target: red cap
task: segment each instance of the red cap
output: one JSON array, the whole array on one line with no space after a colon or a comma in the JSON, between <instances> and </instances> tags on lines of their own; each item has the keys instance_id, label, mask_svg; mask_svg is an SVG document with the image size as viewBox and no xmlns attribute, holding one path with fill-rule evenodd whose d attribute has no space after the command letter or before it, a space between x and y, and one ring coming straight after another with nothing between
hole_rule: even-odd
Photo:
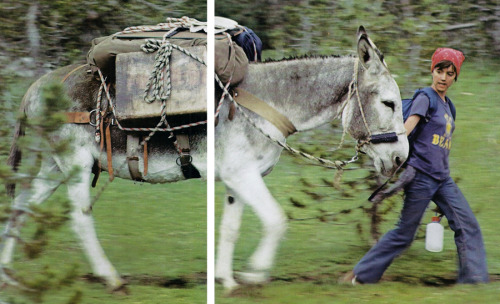
<instances>
[{"instance_id":1,"label":"red cap","mask_svg":"<svg viewBox=\"0 0 500 304\"><path fill-rule=\"evenodd\" d=\"M443 61L447 60L452 62L456 68L457 76L458 77L460 70L462 64L465 59L465 57L461 51L456 50L449 48L438 48L434 53L432 57L431 73L434 69L435 65L442 61Z\"/></svg>"},{"instance_id":2,"label":"red cap","mask_svg":"<svg viewBox=\"0 0 500 304\"><path fill-rule=\"evenodd\" d=\"M440 222L441 218L438 216L433 216L431 220L433 221L431 222Z\"/></svg>"}]
</instances>

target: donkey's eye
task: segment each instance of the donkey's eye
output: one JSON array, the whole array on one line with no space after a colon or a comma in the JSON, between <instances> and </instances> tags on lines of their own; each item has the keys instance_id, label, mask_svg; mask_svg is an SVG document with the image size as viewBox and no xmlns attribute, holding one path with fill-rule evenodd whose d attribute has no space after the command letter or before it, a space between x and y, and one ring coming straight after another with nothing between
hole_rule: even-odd
<instances>
[{"instance_id":1,"label":"donkey's eye","mask_svg":"<svg viewBox=\"0 0 500 304\"><path fill-rule=\"evenodd\" d=\"M395 106L394 102L390 101L383 101L382 103L386 106L390 108L391 108L392 112L393 111L395 110Z\"/></svg>"}]
</instances>

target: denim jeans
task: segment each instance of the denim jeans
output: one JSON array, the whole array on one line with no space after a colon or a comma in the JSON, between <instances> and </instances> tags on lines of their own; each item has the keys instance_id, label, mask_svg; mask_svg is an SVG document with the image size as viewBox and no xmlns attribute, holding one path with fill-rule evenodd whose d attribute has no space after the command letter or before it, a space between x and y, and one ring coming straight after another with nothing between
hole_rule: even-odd
<instances>
[{"instance_id":1,"label":"denim jeans","mask_svg":"<svg viewBox=\"0 0 500 304\"><path fill-rule=\"evenodd\" d=\"M354 273L359 281L363 283L375 283L379 281L385 271L396 257L411 245L428 204L432 200L441 209L448 220L449 225L455 234L454 238L457 247L459 268L457 283L475 283L488 282L488 275L484 245L479 225L465 198L454 181L449 177L441 182L421 172L417 171L414 178L405 188L405 198L399 221L396 228L385 234L355 266Z\"/></svg>"}]
</instances>

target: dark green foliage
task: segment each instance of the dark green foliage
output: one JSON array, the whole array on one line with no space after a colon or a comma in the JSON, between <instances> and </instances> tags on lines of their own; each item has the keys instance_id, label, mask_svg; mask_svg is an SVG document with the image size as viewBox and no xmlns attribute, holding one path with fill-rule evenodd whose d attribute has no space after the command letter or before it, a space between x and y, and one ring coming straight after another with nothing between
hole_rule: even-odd
<instances>
[{"instance_id":1,"label":"dark green foliage","mask_svg":"<svg viewBox=\"0 0 500 304\"><path fill-rule=\"evenodd\" d=\"M83 292L81 290L77 290L73 296L68 300L67 304L77 304L81 302L83 297Z\"/></svg>"},{"instance_id":2,"label":"dark green foliage","mask_svg":"<svg viewBox=\"0 0 500 304\"><path fill-rule=\"evenodd\" d=\"M166 17L177 17L187 16L201 20L206 20L207 2L202 0L186 1L166 1L162 0L132 1L109 0L103 1L73 0L75 1L61 0L56 1L48 0L29 1L25 0L8 0L0 2L0 36L3 40L0 48L19 56L27 56L34 50L30 49L30 38L27 34L27 20L29 9L36 5L36 27L40 39L39 54L41 62L49 62L53 65L60 66L75 61L81 61L90 47L91 40L97 37L109 35L122 30L128 26L149 25L164 22Z\"/></svg>"},{"instance_id":3,"label":"dark green foliage","mask_svg":"<svg viewBox=\"0 0 500 304\"><path fill-rule=\"evenodd\" d=\"M26 289L23 293L34 303L43 303L44 295L49 291L55 289L57 290L63 287L73 285L77 275L78 265L70 265L63 273L53 267L46 265L43 268L36 272L20 274L22 276L16 278ZM73 296L68 301L68 303L78 303L81 301L82 297L81 291L76 290Z\"/></svg>"},{"instance_id":4,"label":"dark green foliage","mask_svg":"<svg viewBox=\"0 0 500 304\"><path fill-rule=\"evenodd\" d=\"M15 183L21 189L31 191L31 182L38 173L42 160L49 159L53 156L62 157L71 152L68 141L53 137L65 121L65 116L61 113L69 107L70 103L60 83L53 83L42 88L40 101L41 105L37 116L27 119L22 118L26 126L26 136L19 139L18 143L24 157L20 167L15 171L5 166L0 167L0 177L3 183ZM1 216L4 221L10 216L19 216L23 214L28 215L28 221L34 229L31 233L21 233L20 246L25 256L29 259L37 259L42 255L50 241L51 232L59 228L69 220L70 205L68 201L58 199L48 205L34 206L29 206L27 202L22 202L27 211L11 213L7 203L2 204L2 212ZM63 271L58 270L51 265L43 265L41 269L33 269L29 272L23 273L14 273L13 277L21 286L19 292L35 303L43 303L43 295L49 291L71 285L75 280L77 264ZM72 179L75 172L73 171L66 175L60 174L44 177L60 184L66 183ZM77 291L70 301L77 304L81 297ZM2 190L3 202L9 202ZM8 145L2 145L1 149L8 149Z\"/></svg>"},{"instance_id":5,"label":"dark green foliage","mask_svg":"<svg viewBox=\"0 0 500 304\"><path fill-rule=\"evenodd\" d=\"M36 223L36 229L32 237L28 240L27 240L22 244L24 252L28 258L33 259L38 257L42 253L44 248L49 244L49 235L50 231L58 229L69 220L70 206L69 202L62 200L57 205L45 206L41 207L37 206L32 207L33 214L30 219Z\"/></svg>"},{"instance_id":6,"label":"dark green foliage","mask_svg":"<svg viewBox=\"0 0 500 304\"><path fill-rule=\"evenodd\" d=\"M332 222L347 223L355 229L362 241L370 244L378 240L382 233L382 224L386 222L386 218L390 217L402 200L400 194L388 199L378 205L374 205L367 201L368 195L378 187L378 181L371 160L364 155L356 162L346 167L348 173L342 174L341 180L336 180L336 170L316 168L316 173L309 176L302 176L296 186L297 194L289 198L290 205L294 207L287 212L288 218L292 220L317 220L321 222ZM346 140L341 149L336 148L341 139L341 128L337 121L313 132L300 133L291 138L289 142L293 147L297 146L301 150L331 160L349 160L354 153L355 142L351 139ZM339 208L332 201L350 201L354 204L348 208ZM294 161L298 166L306 163L305 159L295 156ZM332 178L324 178L325 173Z\"/></svg>"}]
</instances>

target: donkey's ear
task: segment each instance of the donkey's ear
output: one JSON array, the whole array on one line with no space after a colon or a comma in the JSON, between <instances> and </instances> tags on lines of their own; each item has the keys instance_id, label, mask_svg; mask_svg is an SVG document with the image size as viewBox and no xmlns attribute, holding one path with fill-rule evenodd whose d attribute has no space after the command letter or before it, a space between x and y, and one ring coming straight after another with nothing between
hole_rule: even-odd
<instances>
[{"instance_id":1,"label":"donkey's ear","mask_svg":"<svg viewBox=\"0 0 500 304\"><path fill-rule=\"evenodd\" d=\"M364 26L361 25L358 29L357 33L358 41L360 37L360 36L364 34L365 35L367 35L367 33L364 27Z\"/></svg>"},{"instance_id":2,"label":"donkey's ear","mask_svg":"<svg viewBox=\"0 0 500 304\"><path fill-rule=\"evenodd\" d=\"M383 56L369 37L362 25L358 30L358 46L357 50L359 59L362 65L367 69L374 64L382 63L385 67L386 65Z\"/></svg>"}]
</instances>

